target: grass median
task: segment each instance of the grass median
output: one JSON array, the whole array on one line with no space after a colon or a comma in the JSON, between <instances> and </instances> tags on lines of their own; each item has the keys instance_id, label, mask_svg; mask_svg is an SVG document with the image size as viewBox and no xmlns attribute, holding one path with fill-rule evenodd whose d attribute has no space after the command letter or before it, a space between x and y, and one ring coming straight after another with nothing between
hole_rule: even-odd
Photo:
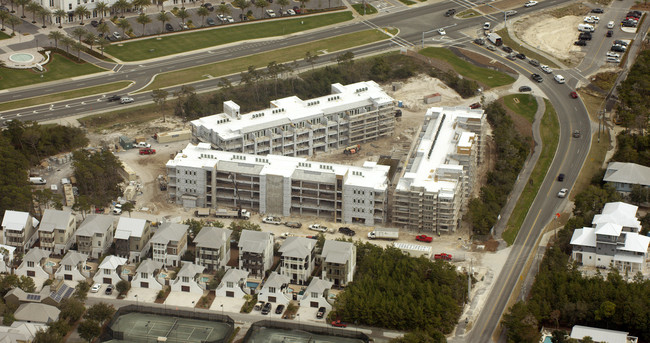
<instances>
[{"instance_id":1,"label":"grass median","mask_svg":"<svg viewBox=\"0 0 650 343\"><path fill-rule=\"evenodd\" d=\"M61 55L55 53L51 55L51 61L45 65L46 71L42 73L33 71L32 69L13 69L0 67L0 89L6 89L52 81L100 72L106 70L88 63L77 63Z\"/></svg>"},{"instance_id":2,"label":"grass median","mask_svg":"<svg viewBox=\"0 0 650 343\"><path fill-rule=\"evenodd\" d=\"M43 96L39 96L30 98L7 102L0 104L0 111L2 111L20 108L51 103L58 101L81 97L91 95L115 91L126 87L132 82L128 81L121 81L92 87L82 88L64 92L51 94Z\"/></svg>"},{"instance_id":3,"label":"grass median","mask_svg":"<svg viewBox=\"0 0 650 343\"><path fill-rule=\"evenodd\" d=\"M351 11L341 12L287 19L273 20L257 23L246 24L179 34L166 35L129 42L122 42L118 44L113 44L106 48L105 52L123 61L136 61L171 55L230 43L255 39L280 36L322 27L347 21L353 18Z\"/></svg>"},{"instance_id":4,"label":"grass median","mask_svg":"<svg viewBox=\"0 0 650 343\"><path fill-rule=\"evenodd\" d=\"M508 245L512 245L527 214L535 198L553 160L558 145L559 137L559 122L556 113L549 100L544 98L546 109L542 119L540 132L542 141L542 152L531 174L529 181L525 187L509 219L507 227L502 236Z\"/></svg>"},{"instance_id":5,"label":"grass median","mask_svg":"<svg viewBox=\"0 0 650 343\"><path fill-rule=\"evenodd\" d=\"M419 51L419 53L430 58L442 60L452 65L455 71L464 77L480 82L492 88L514 83L515 79L509 75L495 70L479 67L456 56L453 52L445 48L437 48L429 47Z\"/></svg>"},{"instance_id":6,"label":"grass median","mask_svg":"<svg viewBox=\"0 0 650 343\"><path fill-rule=\"evenodd\" d=\"M555 69L559 69L559 66L552 61L541 55L517 43L510 37L507 29L502 29L496 32L501 36L504 45L508 46L512 48L518 52L525 54L528 59L534 59L539 60L540 64L544 64L549 66Z\"/></svg>"},{"instance_id":7,"label":"grass median","mask_svg":"<svg viewBox=\"0 0 650 343\"><path fill-rule=\"evenodd\" d=\"M389 38L386 34L376 30L367 30L359 32L338 36L292 47L269 51L267 52L230 60L176 71L157 75L153 82L141 91L147 91L206 79L207 75L211 77L218 77L238 73L246 69L251 65L257 68L266 67L269 62L283 63L303 59L308 51L313 53L317 53L322 50L327 50L328 52L344 50L353 47L384 40Z\"/></svg>"}]
</instances>

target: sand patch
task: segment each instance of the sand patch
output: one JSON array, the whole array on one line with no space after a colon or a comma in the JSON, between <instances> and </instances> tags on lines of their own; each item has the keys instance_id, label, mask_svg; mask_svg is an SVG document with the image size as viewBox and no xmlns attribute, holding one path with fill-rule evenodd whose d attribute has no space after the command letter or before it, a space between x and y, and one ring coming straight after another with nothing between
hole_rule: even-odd
<instances>
[{"instance_id":1,"label":"sand patch","mask_svg":"<svg viewBox=\"0 0 650 343\"><path fill-rule=\"evenodd\" d=\"M555 18L549 15L540 15L542 16L530 17L516 22L514 27L516 35L531 46L552 55L561 60L568 60L572 62L578 62L584 57L585 53L581 51L580 47L573 44L577 39L578 36L577 25L583 22L583 18L578 16L567 16L560 18Z\"/></svg>"}]
</instances>

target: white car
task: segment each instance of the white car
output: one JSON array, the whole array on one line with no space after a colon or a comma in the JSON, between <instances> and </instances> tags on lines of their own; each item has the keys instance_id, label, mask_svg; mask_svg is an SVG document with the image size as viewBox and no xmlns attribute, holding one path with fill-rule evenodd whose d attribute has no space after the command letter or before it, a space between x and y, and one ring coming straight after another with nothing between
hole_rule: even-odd
<instances>
[{"instance_id":1,"label":"white car","mask_svg":"<svg viewBox=\"0 0 650 343\"><path fill-rule=\"evenodd\" d=\"M598 23L600 19L598 16L591 16L591 19L595 22L593 23Z\"/></svg>"},{"instance_id":2,"label":"white car","mask_svg":"<svg viewBox=\"0 0 650 343\"><path fill-rule=\"evenodd\" d=\"M115 205L113 211L111 212L115 215L119 215L122 214L122 204L119 204L119 203Z\"/></svg>"},{"instance_id":3,"label":"white car","mask_svg":"<svg viewBox=\"0 0 650 343\"><path fill-rule=\"evenodd\" d=\"M491 28L491 23L489 22L485 22L483 26L483 29L487 30Z\"/></svg>"},{"instance_id":4,"label":"white car","mask_svg":"<svg viewBox=\"0 0 650 343\"><path fill-rule=\"evenodd\" d=\"M557 76L556 74L554 78L557 83L561 84L565 83L565 78L561 75L558 74Z\"/></svg>"},{"instance_id":5,"label":"white car","mask_svg":"<svg viewBox=\"0 0 650 343\"><path fill-rule=\"evenodd\" d=\"M95 293L99 292L100 288L101 288L101 284L100 283L96 283L91 287L90 291L91 293Z\"/></svg>"},{"instance_id":6,"label":"white car","mask_svg":"<svg viewBox=\"0 0 650 343\"><path fill-rule=\"evenodd\" d=\"M560 198L565 198L568 192L568 189L567 188L563 188L559 191L557 196Z\"/></svg>"},{"instance_id":7,"label":"white car","mask_svg":"<svg viewBox=\"0 0 650 343\"><path fill-rule=\"evenodd\" d=\"M294 10L293 12L293 9L289 9L288 8L287 13L292 16L296 14Z\"/></svg>"},{"instance_id":8,"label":"white car","mask_svg":"<svg viewBox=\"0 0 650 343\"><path fill-rule=\"evenodd\" d=\"M218 14L217 17L221 22L227 22L227 18L222 14Z\"/></svg>"},{"instance_id":9,"label":"white car","mask_svg":"<svg viewBox=\"0 0 650 343\"><path fill-rule=\"evenodd\" d=\"M606 62L616 63L620 63L622 61L618 58L614 57L607 57L606 60Z\"/></svg>"},{"instance_id":10,"label":"white car","mask_svg":"<svg viewBox=\"0 0 650 343\"><path fill-rule=\"evenodd\" d=\"M263 223L278 225L279 225L282 223L280 218L271 216L268 216L262 219Z\"/></svg>"},{"instance_id":11,"label":"white car","mask_svg":"<svg viewBox=\"0 0 650 343\"><path fill-rule=\"evenodd\" d=\"M139 148L151 148L151 144L149 144L145 142L139 142L135 144L134 147Z\"/></svg>"},{"instance_id":12,"label":"white car","mask_svg":"<svg viewBox=\"0 0 650 343\"><path fill-rule=\"evenodd\" d=\"M607 58L608 57L620 58L620 54L616 53L617 52L608 51L606 54Z\"/></svg>"},{"instance_id":13,"label":"white car","mask_svg":"<svg viewBox=\"0 0 650 343\"><path fill-rule=\"evenodd\" d=\"M226 18L228 23L233 23L235 22L232 16L227 16Z\"/></svg>"},{"instance_id":14,"label":"white car","mask_svg":"<svg viewBox=\"0 0 650 343\"><path fill-rule=\"evenodd\" d=\"M131 103L134 102L134 99L130 97L121 97L120 99L120 103L123 104Z\"/></svg>"},{"instance_id":15,"label":"white car","mask_svg":"<svg viewBox=\"0 0 650 343\"><path fill-rule=\"evenodd\" d=\"M529 1L525 3L524 7L531 7L536 5L539 3L536 1Z\"/></svg>"},{"instance_id":16,"label":"white car","mask_svg":"<svg viewBox=\"0 0 650 343\"><path fill-rule=\"evenodd\" d=\"M270 9L268 10L266 10L267 15L271 18L277 17L276 16L276 15L274 11Z\"/></svg>"},{"instance_id":17,"label":"white car","mask_svg":"<svg viewBox=\"0 0 650 343\"><path fill-rule=\"evenodd\" d=\"M327 227L323 226L319 224L313 224L309 226L309 229L314 231L323 232L327 232Z\"/></svg>"},{"instance_id":18,"label":"white car","mask_svg":"<svg viewBox=\"0 0 650 343\"><path fill-rule=\"evenodd\" d=\"M594 19L590 16L586 16L588 17L584 17L584 22L587 23L595 23Z\"/></svg>"},{"instance_id":19,"label":"white car","mask_svg":"<svg viewBox=\"0 0 650 343\"><path fill-rule=\"evenodd\" d=\"M608 30L609 29L613 29L615 24L614 21L609 21L607 25Z\"/></svg>"},{"instance_id":20,"label":"white car","mask_svg":"<svg viewBox=\"0 0 650 343\"><path fill-rule=\"evenodd\" d=\"M551 74L553 71L553 69L546 65L541 65L540 67L542 71L543 71L548 74Z\"/></svg>"},{"instance_id":21,"label":"white car","mask_svg":"<svg viewBox=\"0 0 650 343\"><path fill-rule=\"evenodd\" d=\"M445 32L444 28L441 28L436 31L441 35L446 35L446 30Z\"/></svg>"},{"instance_id":22,"label":"white car","mask_svg":"<svg viewBox=\"0 0 650 343\"><path fill-rule=\"evenodd\" d=\"M285 233L282 233L278 236L282 239L285 239L289 237L293 237L294 235L294 234L287 232L283 232Z\"/></svg>"}]
</instances>

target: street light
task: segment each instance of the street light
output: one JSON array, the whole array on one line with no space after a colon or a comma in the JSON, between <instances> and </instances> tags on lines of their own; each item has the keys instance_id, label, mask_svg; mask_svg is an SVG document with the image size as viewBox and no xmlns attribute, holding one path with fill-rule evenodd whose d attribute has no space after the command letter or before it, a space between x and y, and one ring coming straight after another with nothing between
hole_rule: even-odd
<instances>
[{"instance_id":1,"label":"street light","mask_svg":"<svg viewBox=\"0 0 650 343\"><path fill-rule=\"evenodd\" d=\"M223 317L224 313L223 304L220 305L221 309L222 315Z\"/></svg>"},{"instance_id":2,"label":"street light","mask_svg":"<svg viewBox=\"0 0 650 343\"><path fill-rule=\"evenodd\" d=\"M139 310L139 305L138 296L136 293L134 296L136 300L136 306Z\"/></svg>"}]
</instances>

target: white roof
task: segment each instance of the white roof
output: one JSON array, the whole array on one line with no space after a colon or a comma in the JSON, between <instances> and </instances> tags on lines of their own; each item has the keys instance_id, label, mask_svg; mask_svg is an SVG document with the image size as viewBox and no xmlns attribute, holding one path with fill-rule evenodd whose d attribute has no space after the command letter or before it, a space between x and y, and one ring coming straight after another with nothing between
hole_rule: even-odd
<instances>
[{"instance_id":1,"label":"white roof","mask_svg":"<svg viewBox=\"0 0 650 343\"><path fill-rule=\"evenodd\" d=\"M37 332L41 330L45 332L48 328L47 324L39 323L32 323L20 321L15 321L9 326L0 326L0 343L6 343L31 342L35 336Z\"/></svg>"},{"instance_id":2,"label":"white roof","mask_svg":"<svg viewBox=\"0 0 650 343\"><path fill-rule=\"evenodd\" d=\"M611 223L600 223L596 225L595 229L595 233L598 235L614 236L616 237L620 236L620 235L622 231L622 226L617 224Z\"/></svg>"},{"instance_id":3,"label":"white roof","mask_svg":"<svg viewBox=\"0 0 650 343\"><path fill-rule=\"evenodd\" d=\"M105 234L112 226L114 222L113 217L106 215L88 215L85 219L81 224L75 234L76 236L80 236L87 237L92 236L96 233L100 233Z\"/></svg>"},{"instance_id":4,"label":"white roof","mask_svg":"<svg viewBox=\"0 0 650 343\"><path fill-rule=\"evenodd\" d=\"M307 288L305 290L303 294L303 299L307 299L307 298L311 297L311 293L316 293L322 296L324 291L331 288L334 283L326 280L323 280L318 277L313 277Z\"/></svg>"},{"instance_id":5,"label":"white roof","mask_svg":"<svg viewBox=\"0 0 650 343\"><path fill-rule=\"evenodd\" d=\"M31 248L25 255L23 258L23 263L29 261L30 261L34 262L38 264L41 260L50 256L51 252L40 248Z\"/></svg>"},{"instance_id":6,"label":"white roof","mask_svg":"<svg viewBox=\"0 0 650 343\"><path fill-rule=\"evenodd\" d=\"M594 342L619 343L626 343L628 334L627 332L617 331L591 327L576 325L572 329L570 337L574 339L582 339L588 336L592 338Z\"/></svg>"},{"instance_id":7,"label":"white roof","mask_svg":"<svg viewBox=\"0 0 650 343\"><path fill-rule=\"evenodd\" d=\"M267 289L270 287L275 287L278 291L284 285L288 285L290 281L290 279L286 276L278 273L274 271L269 276L264 284L263 289Z\"/></svg>"},{"instance_id":8,"label":"white roof","mask_svg":"<svg viewBox=\"0 0 650 343\"><path fill-rule=\"evenodd\" d=\"M639 253L643 253L643 254L647 253L650 242L650 237L638 234L638 233L629 232L625 234L625 243L623 247L620 247L617 249L621 250Z\"/></svg>"},{"instance_id":9,"label":"white roof","mask_svg":"<svg viewBox=\"0 0 650 343\"><path fill-rule=\"evenodd\" d=\"M141 272L152 274L157 270L161 269L163 265L163 263L158 261L154 261L153 259L147 259L140 263L140 264L136 270L136 273L143 273Z\"/></svg>"},{"instance_id":10,"label":"white roof","mask_svg":"<svg viewBox=\"0 0 650 343\"><path fill-rule=\"evenodd\" d=\"M269 108L237 116L229 113L222 113L197 119L191 122L196 131L213 132L218 136L225 140L236 138L248 133L284 125L290 125L340 112L344 110L372 105L381 105L390 104L395 101L385 93L378 84L373 81L366 81L347 85L331 84L332 95L306 100L302 100L295 96L279 99L272 101ZM234 102L228 100L224 105L239 108Z\"/></svg>"},{"instance_id":11,"label":"white roof","mask_svg":"<svg viewBox=\"0 0 650 343\"><path fill-rule=\"evenodd\" d=\"M166 164L167 168L183 167L188 168L215 168L222 171L243 172L254 175L278 175L295 179L303 179L310 180L319 179L335 181L338 176L343 177L344 185L351 186L371 188L377 191L386 191L388 187L388 172L391 167L367 162L362 166L356 166L309 161L305 158L276 155L268 155L264 156L231 152L212 150L210 143L200 143L196 145L190 144Z\"/></svg>"},{"instance_id":12,"label":"white roof","mask_svg":"<svg viewBox=\"0 0 650 343\"><path fill-rule=\"evenodd\" d=\"M222 247L225 244L230 244L230 238L233 231L228 229L215 227L203 227L196 236L193 241L197 247L213 248L214 249Z\"/></svg>"},{"instance_id":13,"label":"white roof","mask_svg":"<svg viewBox=\"0 0 650 343\"><path fill-rule=\"evenodd\" d=\"M304 237L288 237L282 245L279 250L282 255L286 257L303 258L308 258L312 251L315 245L315 240Z\"/></svg>"},{"instance_id":14,"label":"white roof","mask_svg":"<svg viewBox=\"0 0 650 343\"><path fill-rule=\"evenodd\" d=\"M600 214L595 215L592 221L592 224L609 223L614 223L626 227L633 228L638 233L641 229L641 224L636 215L638 208L637 206L621 202L606 203Z\"/></svg>"},{"instance_id":15,"label":"white roof","mask_svg":"<svg viewBox=\"0 0 650 343\"><path fill-rule=\"evenodd\" d=\"M583 228L574 230L571 240L570 244L573 245L596 247L596 239L595 228L585 227Z\"/></svg>"},{"instance_id":16,"label":"white roof","mask_svg":"<svg viewBox=\"0 0 650 343\"><path fill-rule=\"evenodd\" d=\"M88 257L87 255L73 250L69 250L60 262L61 265L67 265L76 266L80 263L86 261Z\"/></svg>"},{"instance_id":17,"label":"white roof","mask_svg":"<svg viewBox=\"0 0 650 343\"><path fill-rule=\"evenodd\" d=\"M473 144L477 144L478 138L476 133L470 131L460 124L470 120L478 122L483 120L484 114L483 110L472 110L466 107L433 107L428 110L425 116L422 132L416 147L412 153L412 159L408 164L404 175L398 182L396 190L407 191L414 187L423 187L427 192L437 193L444 197L453 197L463 174L463 168L455 156L468 154Z\"/></svg>"},{"instance_id":18,"label":"white roof","mask_svg":"<svg viewBox=\"0 0 650 343\"><path fill-rule=\"evenodd\" d=\"M1 224L3 228L18 231L23 229L27 223L31 215L27 212L15 211L10 210L6 210ZM33 227L38 224L38 220L34 219Z\"/></svg>"},{"instance_id":19,"label":"white roof","mask_svg":"<svg viewBox=\"0 0 650 343\"><path fill-rule=\"evenodd\" d=\"M267 247L268 243L271 238L271 234L269 232L265 232L249 230L242 230L238 246L242 252L263 253Z\"/></svg>"},{"instance_id":20,"label":"white roof","mask_svg":"<svg viewBox=\"0 0 650 343\"><path fill-rule=\"evenodd\" d=\"M205 267L189 262L185 262L177 274L177 280L179 277L186 276L192 278L193 278L198 274L202 273L205 269Z\"/></svg>"},{"instance_id":21,"label":"white roof","mask_svg":"<svg viewBox=\"0 0 650 343\"><path fill-rule=\"evenodd\" d=\"M330 240L326 240L323 247L322 254L322 258L324 262L332 263L343 264L350 260L352 258L353 250L355 248L353 244L349 242Z\"/></svg>"},{"instance_id":22,"label":"white roof","mask_svg":"<svg viewBox=\"0 0 650 343\"><path fill-rule=\"evenodd\" d=\"M153 236L150 241L152 243L167 244L171 241L180 241L187 232L189 225L172 223L167 222L161 225L161 226Z\"/></svg>"},{"instance_id":23,"label":"white roof","mask_svg":"<svg viewBox=\"0 0 650 343\"><path fill-rule=\"evenodd\" d=\"M65 211L50 209L46 209L44 213L39 227L39 231L50 232L56 229L67 229L72 215L72 211Z\"/></svg>"},{"instance_id":24,"label":"white roof","mask_svg":"<svg viewBox=\"0 0 650 343\"><path fill-rule=\"evenodd\" d=\"M396 248L402 250L411 251L415 251L431 253L432 251L432 247L430 246L425 246L416 244L396 242L392 245Z\"/></svg>"},{"instance_id":25,"label":"white roof","mask_svg":"<svg viewBox=\"0 0 650 343\"><path fill-rule=\"evenodd\" d=\"M129 239L129 237L141 237L147 224L147 220L143 219L130 218L126 217L120 217L115 234L115 239Z\"/></svg>"},{"instance_id":26,"label":"white roof","mask_svg":"<svg viewBox=\"0 0 650 343\"><path fill-rule=\"evenodd\" d=\"M633 163L615 162L609 162L603 181L608 182L613 182L633 184L638 184L646 186L650 186L650 167L648 167Z\"/></svg>"},{"instance_id":27,"label":"white roof","mask_svg":"<svg viewBox=\"0 0 650 343\"><path fill-rule=\"evenodd\" d=\"M221 285L222 284L226 282L237 282L241 280L245 280L248 277L249 273L248 271L232 268L227 270L221 281Z\"/></svg>"},{"instance_id":28,"label":"white roof","mask_svg":"<svg viewBox=\"0 0 650 343\"><path fill-rule=\"evenodd\" d=\"M127 259L126 258L122 258L112 255L108 255L110 256L105 257L101 264L98 267L98 269L105 269L116 270L118 267L127 263Z\"/></svg>"}]
</instances>

